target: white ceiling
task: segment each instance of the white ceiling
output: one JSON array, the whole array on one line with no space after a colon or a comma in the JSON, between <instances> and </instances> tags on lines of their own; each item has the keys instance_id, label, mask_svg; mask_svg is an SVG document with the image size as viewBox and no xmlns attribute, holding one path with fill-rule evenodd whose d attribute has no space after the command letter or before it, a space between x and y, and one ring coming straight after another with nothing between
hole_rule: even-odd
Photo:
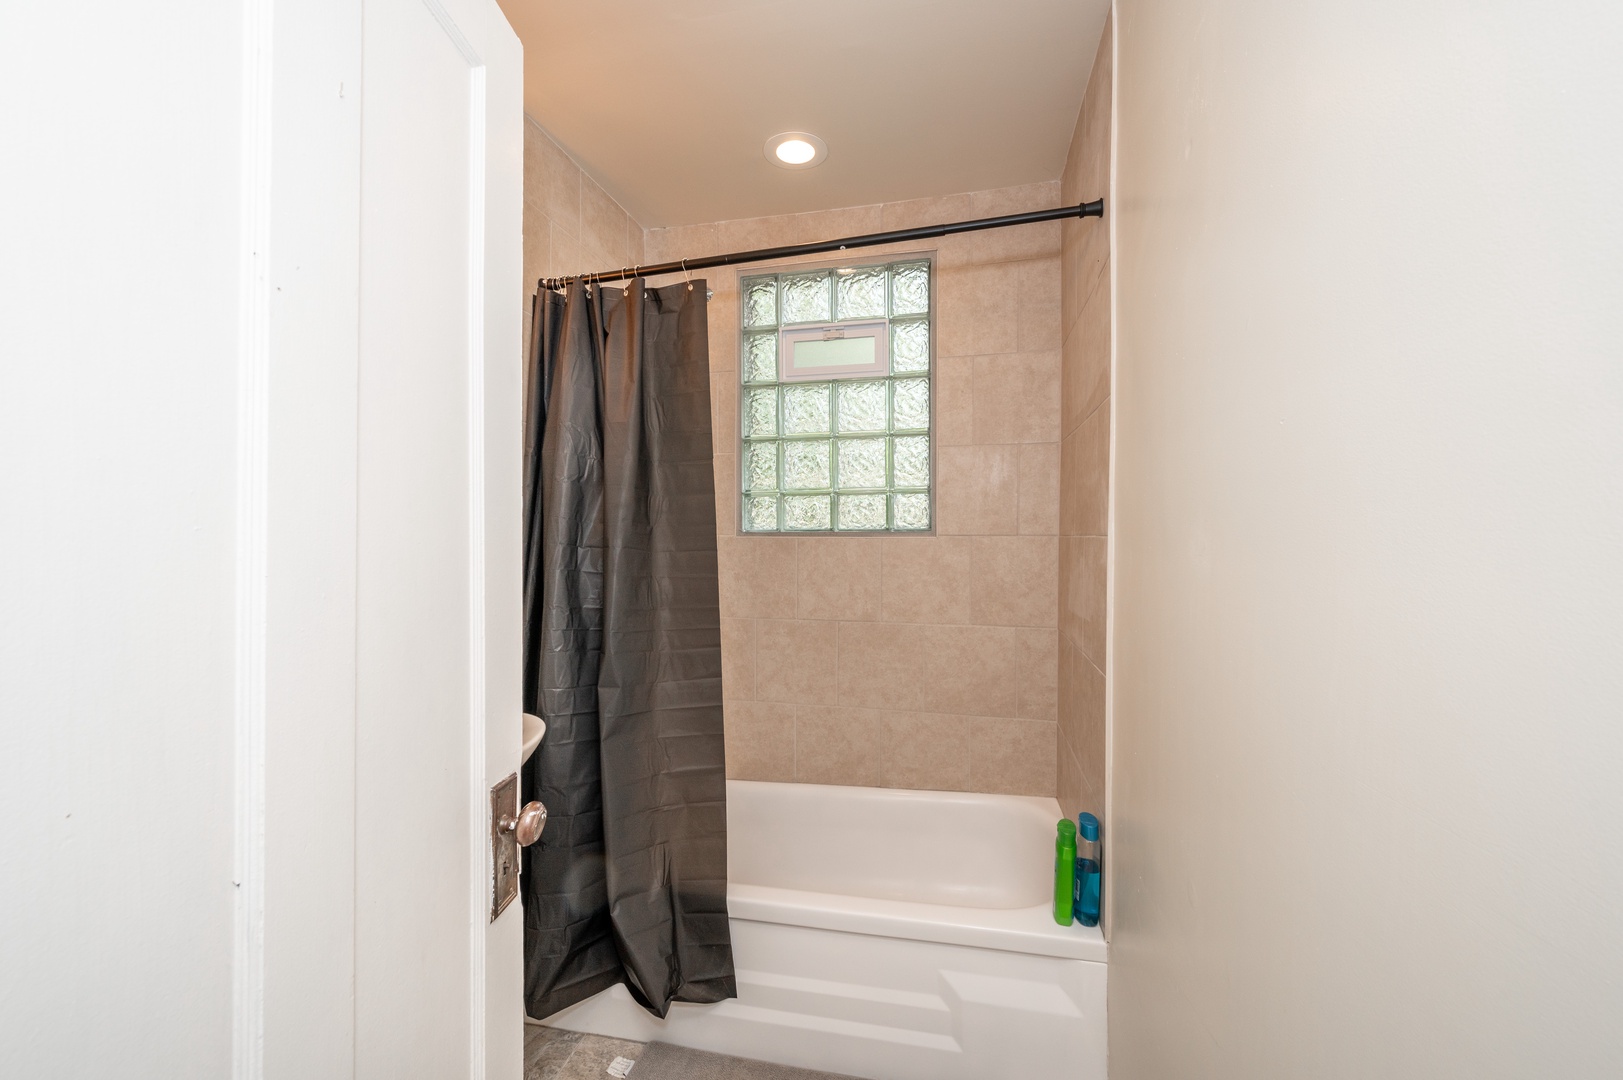
<instances>
[{"instance_id":1,"label":"white ceiling","mask_svg":"<svg viewBox=\"0 0 1623 1080\"><path fill-rule=\"evenodd\" d=\"M525 106L642 225L654 227L848 206L1053 180L1060 172L1110 0L615 0L500 0L525 47ZM765 139L783 130L808 130L827 141L829 158L817 168L792 172L771 165L761 153Z\"/></svg>"}]
</instances>

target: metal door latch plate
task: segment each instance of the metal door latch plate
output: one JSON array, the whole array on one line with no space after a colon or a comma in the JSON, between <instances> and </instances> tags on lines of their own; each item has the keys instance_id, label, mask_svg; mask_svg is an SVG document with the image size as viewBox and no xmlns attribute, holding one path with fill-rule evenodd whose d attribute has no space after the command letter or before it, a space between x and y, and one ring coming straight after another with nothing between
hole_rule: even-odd
<instances>
[{"instance_id":1,"label":"metal door latch plate","mask_svg":"<svg viewBox=\"0 0 1623 1080\"><path fill-rule=\"evenodd\" d=\"M521 863L521 850L512 830L501 830L500 825L504 816L511 820L517 814L519 793L518 774L514 773L501 781L491 789L489 819L492 862L492 902L490 918L493 923L518 894Z\"/></svg>"}]
</instances>

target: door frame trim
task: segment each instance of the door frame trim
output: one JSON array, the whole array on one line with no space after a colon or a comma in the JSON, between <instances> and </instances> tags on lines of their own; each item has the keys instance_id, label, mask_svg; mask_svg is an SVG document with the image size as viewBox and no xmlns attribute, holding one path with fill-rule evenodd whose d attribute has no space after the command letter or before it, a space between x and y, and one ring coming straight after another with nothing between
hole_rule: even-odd
<instances>
[{"instance_id":1,"label":"door frame trim","mask_svg":"<svg viewBox=\"0 0 1623 1080\"><path fill-rule=\"evenodd\" d=\"M236 496L234 750L233 1075L236 1080L260 1080L264 1070L266 799L267 597L269 478L269 380L271 361L271 290L269 250L271 235L274 6L272 0L245 0L243 5L241 186L239 196L239 300L237 358L237 492Z\"/></svg>"},{"instance_id":2,"label":"door frame trim","mask_svg":"<svg viewBox=\"0 0 1623 1080\"><path fill-rule=\"evenodd\" d=\"M487 638L486 430L485 371L487 346L484 313L486 301L486 131L488 116L486 67L435 0L423 0L459 44L470 65L468 283L468 353L469 573L469 692L470 894L469 989L470 1077L486 1076L487 914L491 908L492 872L488 839L490 827L486 755L488 657Z\"/></svg>"}]
</instances>

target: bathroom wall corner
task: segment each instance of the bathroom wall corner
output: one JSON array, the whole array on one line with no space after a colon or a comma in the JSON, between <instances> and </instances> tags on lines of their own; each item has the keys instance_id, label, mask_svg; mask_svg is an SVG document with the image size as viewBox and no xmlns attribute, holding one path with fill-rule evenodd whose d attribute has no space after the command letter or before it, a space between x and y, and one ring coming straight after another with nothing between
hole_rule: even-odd
<instances>
[{"instance_id":1,"label":"bathroom wall corner","mask_svg":"<svg viewBox=\"0 0 1623 1080\"><path fill-rule=\"evenodd\" d=\"M1068 203L1105 198L1105 218L1068 221L1062 228L1060 263L1062 341L1059 548L1059 678L1057 798L1068 817L1087 810L1105 823L1106 851L1109 847L1107 772L1109 709L1110 482L1113 398L1112 319L1113 140L1114 14L1103 27L1061 178L1061 197ZM1107 903L1105 931L1108 937L1110 909Z\"/></svg>"}]
</instances>

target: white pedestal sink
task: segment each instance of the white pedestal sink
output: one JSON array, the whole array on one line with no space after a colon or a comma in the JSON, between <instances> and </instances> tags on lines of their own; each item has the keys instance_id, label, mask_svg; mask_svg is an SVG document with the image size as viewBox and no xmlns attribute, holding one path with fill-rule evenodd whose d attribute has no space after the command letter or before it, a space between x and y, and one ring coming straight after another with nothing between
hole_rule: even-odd
<instances>
[{"instance_id":1,"label":"white pedestal sink","mask_svg":"<svg viewBox=\"0 0 1623 1080\"><path fill-rule=\"evenodd\" d=\"M544 736L546 728L545 721L540 717L526 712L523 716L522 745L522 755L521 762L527 761L539 746Z\"/></svg>"}]
</instances>

